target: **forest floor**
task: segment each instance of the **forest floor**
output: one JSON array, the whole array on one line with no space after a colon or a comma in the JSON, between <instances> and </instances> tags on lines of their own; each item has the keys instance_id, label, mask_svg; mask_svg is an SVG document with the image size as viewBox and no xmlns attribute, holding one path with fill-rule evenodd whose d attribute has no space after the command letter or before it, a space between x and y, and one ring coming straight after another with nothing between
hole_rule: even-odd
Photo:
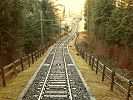
<instances>
[{"instance_id":1,"label":"forest floor","mask_svg":"<svg viewBox=\"0 0 133 100\"><path fill-rule=\"evenodd\" d=\"M17 77L13 78L7 82L7 86L6 87L0 86L0 100L17 100L17 98L20 94L21 92L27 84L28 82L31 78L42 62L45 58L51 48L51 46L44 55L38 59L35 63L31 65L31 67L27 69L20 73L18 73Z\"/></svg>"},{"instance_id":2,"label":"forest floor","mask_svg":"<svg viewBox=\"0 0 133 100\"><path fill-rule=\"evenodd\" d=\"M77 51L76 50L75 46L74 45L74 41L76 40L74 40L68 44L71 46L69 46L71 55L72 55L73 59L75 62L79 70L84 78L92 93L92 94L96 99L97 100L126 100L126 95L122 93L119 89L114 89L114 91L110 91L110 87L109 85L110 81L106 79L103 83L101 80L101 76L103 76L98 73L99 74L95 74L94 70L93 72L91 68L88 64L87 64L81 56L79 56ZM84 40L84 35L80 35L78 39L78 42L84 42L85 38Z\"/></svg>"}]
</instances>

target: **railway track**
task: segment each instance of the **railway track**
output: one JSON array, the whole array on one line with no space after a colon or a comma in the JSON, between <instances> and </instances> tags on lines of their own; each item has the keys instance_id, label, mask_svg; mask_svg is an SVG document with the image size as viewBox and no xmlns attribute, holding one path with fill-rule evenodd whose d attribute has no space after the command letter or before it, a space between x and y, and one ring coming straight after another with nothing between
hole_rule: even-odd
<instances>
[{"instance_id":1,"label":"railway track","mask_svg":"<svg viewBox=\"0 0 133 100\"><path fill-rule=\"evenodd\" d=\"M77 25L75 25L75 26L69 35L62 39L61 41L54 45L53 49L51 50L44 63L38 72L32 83L23 94L22 92L21 96L17 99L20 100L90 100L90 94L84 85L75 66L69 53L68 46L68 42L72 39L74 35L77 30Z\"/></svg>"}]
</instances>

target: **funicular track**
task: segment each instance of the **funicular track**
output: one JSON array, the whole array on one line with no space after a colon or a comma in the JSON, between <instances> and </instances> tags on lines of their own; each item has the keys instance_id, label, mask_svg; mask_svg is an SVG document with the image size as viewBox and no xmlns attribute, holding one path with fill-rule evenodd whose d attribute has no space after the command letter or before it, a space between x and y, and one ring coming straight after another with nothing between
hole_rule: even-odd
<instances>
[{"instance_id":1,"label":"funicular track","mask_svg":"<svg viewBox=\"0 0 133 100\"><path fill-rule=\"evenodd\" d=\"M90 94L87 90L82 81L80 77L69 53L68 47L68 43L73 37L77 29L77 25L76 25L70 34L61 40L61 41L54 45L53 49L51 50L46 59L43 65L39 71L31 85L24 94L21 98L23 100L90 100Z\"/></svg>"}]
</instances>

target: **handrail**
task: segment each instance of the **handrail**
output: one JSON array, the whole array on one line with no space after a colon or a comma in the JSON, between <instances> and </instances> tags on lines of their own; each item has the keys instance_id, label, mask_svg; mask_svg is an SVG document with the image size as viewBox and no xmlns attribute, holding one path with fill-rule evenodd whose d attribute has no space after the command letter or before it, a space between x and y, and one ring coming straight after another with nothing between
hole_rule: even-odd
<instances>
[{"instance_id":1,"label":"handrail","mask_svg":"<svg viewBox=\"0 0 133 100\"><path fill-rule=\"evenodd\" d=\"M97 63L97 59L92 55L88 53L86 54L83 49L82 49L78 47L76 47L76 48L79 53L83 58L84 59L86 60L87 58L89 62L89 65L93 66L91 67L93 68L97 68L98 71L99 69L99 71L102 75L103 79L105 75L110 81L111 79L113 83L111 83L111 87L112 85L111 89L113 89L113 85L115 84L116 85L122 90L126 93L127 93L127 100L129 100L130 97L133 97L133 94L131 93L133 90L131 90L131 88L133 85L133 81L131 81L128 79L120 75L114 71L113 72L110 68L106 67L104 70L104 66L106 66L101 62L100 62L98 58L98 66ZM126 83L123 84L127 84L128 87L124 86L123 86L117 82L116 81L117 78L122 81ZM88 55L85 57L83 56ZM115 72L114 73L114 74L111 73ZM111 78L115 77L114 78L114 79ZM95 69L91 69L93 70ZM107 74L108 72L108 76ZM86 62L88 63L87 61ZM113 75L115 76L112 76ZM104 79L103 80L104 82Z\"/></svg>"},{"instance_id":2,"label":"handrail","mask_svg":"<svg viewBox=\"0 0 133 100\"><path fill-rule=\"evenodd\" d=\"M3 86L6 86L4 84L6 84L6 83L5 79L6 81L6 78L11 77L14 75L16 75L16 72L17 74L19 69L19 73L21 68L23 72L25 64L28 64L30 68L30 64L31 65L30 63L35 63L33 62L35 61L41 56L39 55L43 55L47 48L46 47L46 46L44 46L40 49L39 49L36 51L32 53L19 58L19 59L16 60L5 66L3 66L3 71L0 71L0 77L2 74L1 73L5 74L4 75L4 77L2 77L2 80L0 80L1 81L5 82L4 83L3 82ZM48 45L47 46L48 47L52 45L52 44Z\"/></svg>"}]
</instances>

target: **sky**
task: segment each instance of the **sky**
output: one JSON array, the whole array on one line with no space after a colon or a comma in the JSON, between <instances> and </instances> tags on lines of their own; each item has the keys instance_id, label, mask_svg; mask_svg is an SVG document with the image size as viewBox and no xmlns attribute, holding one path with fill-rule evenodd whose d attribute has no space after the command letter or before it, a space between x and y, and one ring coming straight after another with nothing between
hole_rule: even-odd
<instances>
[{"instance_id":1,"label":"sky","mask_svg":"<svg viewBox=\"0 0 133 100\"><path fill-rule=\"evenodd\" d=\"M81 10L82 12L84 10L84 6L85 0L50 0L57 4L61 4L65 6L65 8L66 12L65 10L66 16L66 20L68 16L69 19L70 15L69 17L69 10L71 13L72 14L75 16L77 16L81 14ZM82 15L82 19L79 24L79 31L78 29L79 32L82 31L80 32L84 31L84 22L85 22L83 17ZM59 8L62 9L60 12L62 16L63 10L64 7ZM70 19L69 20L70 22Z\"/></svg>"},{"instance_id":2,"label":"sky","mask_svg":"<svg viewBox=\"0 0 133 100\"><path fill-rule=\"evenodd\" d=\"M75 14L81 13L81 8L83 11L84 6L83 8L85 0L57 0L56 2L59 4L63 4L64 5L66 9L66 13L68 13L70 11L72 13L77 13Z\"/></svg>"}]
</instances>

